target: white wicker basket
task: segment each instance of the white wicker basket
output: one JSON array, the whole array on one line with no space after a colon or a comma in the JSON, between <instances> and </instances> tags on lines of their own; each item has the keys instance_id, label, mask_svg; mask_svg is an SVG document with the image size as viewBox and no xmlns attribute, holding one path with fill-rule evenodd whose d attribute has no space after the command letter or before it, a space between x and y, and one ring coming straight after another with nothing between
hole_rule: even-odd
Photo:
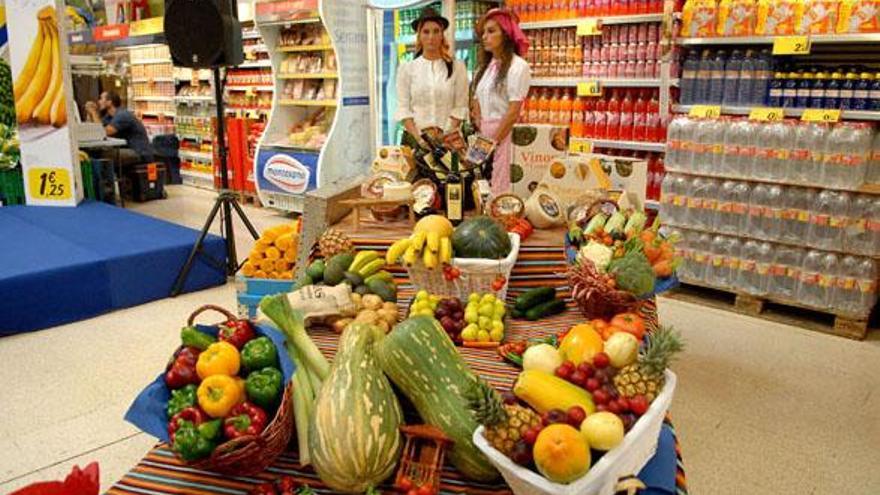
<instances>
[{"instance_id":1,"label":"white wicker basket","mask_svg":"<svg viewBox=\"0 0 880 495\"><path fill-rule=\"evenodd\" d=\"M675 374L666 369L664 387L660 394L651 404L648 410L625 436L622 443L607 453L593 465L585 476L567 485L552 482L532 470L517 465L509 458L492 447L484 438L482 425L475 432L473 438L475 444L490 460L501 473L515 495L612 495L620 478L631 475L637 475L655 454L662 425L673 396L677 379Z\"/></svg>"},{"instance_id":2,"label":"white wicker basket","mask_svg":"<svg viewBox=\"0 0 880 495\"><path fill-rule=\"evenodd\" d=\"M511 251L506 258L499 260L492 260L472 258L453 258L452 265L460 270L461 274L458 279L451 281L445 280L442 268L428 270L421 262L407 268L411 283L417 288L426 290L432 294L448 297L457 297L465 301L471 292L481 293L494 292L499 299L504 300L506 296L512 270L516 262L520 246L520 238L518 234L509 233L511 244ZM496 293L491 287L499 274L504 276L507 281L502 289Z\"/></svg>"}]
</instances>

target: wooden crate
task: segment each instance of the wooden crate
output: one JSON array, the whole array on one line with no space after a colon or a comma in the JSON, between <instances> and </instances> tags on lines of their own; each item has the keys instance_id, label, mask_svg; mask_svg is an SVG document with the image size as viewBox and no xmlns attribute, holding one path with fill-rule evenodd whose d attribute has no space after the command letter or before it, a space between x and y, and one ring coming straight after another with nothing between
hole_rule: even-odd
<instances>
[{"instance_id":1,"label":"wooden crate","mask_svg":"<svg viewBox=\"0 0 880 495\"><path fill-rule=\"evenodd\" d=\"M855 318L851 316L841 315L804 306L792 301L776 300L766 297L758 297L719 287L712 287L701 283L697 284L692 281L682 281L680 287L661 295L669 298L736 312L741 314L838 336L859 340L863 340L872 326L869 318Z\"/></svg>"}]
</instances>

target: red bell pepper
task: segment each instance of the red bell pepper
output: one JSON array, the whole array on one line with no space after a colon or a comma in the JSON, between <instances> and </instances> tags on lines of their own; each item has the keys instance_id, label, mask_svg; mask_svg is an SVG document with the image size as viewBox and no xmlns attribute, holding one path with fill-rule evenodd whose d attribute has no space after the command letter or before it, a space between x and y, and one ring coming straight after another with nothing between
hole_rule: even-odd
<instances>
[{"instance_id":1,"label":"red bell pepper","mask_svg":"<svg viewBox=\"0 0 880 495\"><path fill-rule=\"evenodd\" d=\"M182 388L188 384L199 384L199 378L196 372L196 364L200 351L192 347L182 347L172 359L168 366L164 379L168 387L172 389Z\"/></svg>"},{"instance_id":2,"label":"red bell pepper","mask_svg":"<svg viewBox=\"0 0 880 495\"><path fill-rule=\"evenodd\" d=\"M200 425L208 419L205 413L197 407L189 407L184 409L172 417L168 424L168 430L171 441L173 443L176 432L180 426L180 421L188 421L192 423L196 426Z\"/></svg>"},{"instance_id":3,"label":"red bell pepper","mask_svg":"<svg viewBox=\"0 0 880 495\"><path fill-rule=\"evenodd\" d=\"M229 343L241 350L244 345L255 337L255 332L249 320L243 319L237 320L230 320L220 325L219 330L218 339Z\"/></svg>"},{"instance_id":4,"label":"red bell pepper","mask_svg":"<svg viewBox=\"0 0 880 495\"><path fill-rule=\"evenodd\" d=\"M260 434L265 428L268 421L268 417L265 411L261 408L249 402L245 402L234 407L224 421L224 430L225 434L228 439L233 439L244 436L254 436Z\"/></svg>"}]
</instances>

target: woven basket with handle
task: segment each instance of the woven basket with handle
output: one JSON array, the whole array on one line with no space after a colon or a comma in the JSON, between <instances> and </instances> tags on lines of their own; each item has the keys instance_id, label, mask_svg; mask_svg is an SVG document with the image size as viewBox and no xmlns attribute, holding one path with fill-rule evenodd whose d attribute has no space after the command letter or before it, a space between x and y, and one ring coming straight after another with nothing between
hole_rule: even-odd
<instances>
[{"instance_id":1,"label":"woven basket with handle","mask_svg":"<svg viewBox=\"0 0 880 495\"><path fill-rule=\"evenodd\" d=\"M241 437L219 444L208 458L187 464L193 468L230 475L249 475L261 472L271 465L280 454L284 452L291 438L293 430L292 383L288 383L284 390L281 401L273 419L259 435ZM197 316L207 311L215 311L221 313L229 320L237 319L235 315L221 307L213 305L204 305L193 312L188 319L188 325L192 326Z\"/></svg>"}]
</instances>

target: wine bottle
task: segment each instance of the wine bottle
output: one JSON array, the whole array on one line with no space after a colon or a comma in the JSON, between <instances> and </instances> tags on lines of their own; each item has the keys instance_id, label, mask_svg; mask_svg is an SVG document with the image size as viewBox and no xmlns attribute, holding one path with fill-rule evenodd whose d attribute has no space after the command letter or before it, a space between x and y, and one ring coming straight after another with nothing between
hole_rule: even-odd
<instances>
[{"instance_id":1,"label":"wine bottle","mask_svg":"<svg viewBox=\"0 0 880 495\"><path fill-rule=\"evenodd\" d=\"M463 190L462 181L459 172L459 163L457 154L452 154L451 161L451 168L450 172L446 178L445 193L446 191L446 215L449 221L454 225L458 225L463 219Z\"/></svg>"}]
</instances>

